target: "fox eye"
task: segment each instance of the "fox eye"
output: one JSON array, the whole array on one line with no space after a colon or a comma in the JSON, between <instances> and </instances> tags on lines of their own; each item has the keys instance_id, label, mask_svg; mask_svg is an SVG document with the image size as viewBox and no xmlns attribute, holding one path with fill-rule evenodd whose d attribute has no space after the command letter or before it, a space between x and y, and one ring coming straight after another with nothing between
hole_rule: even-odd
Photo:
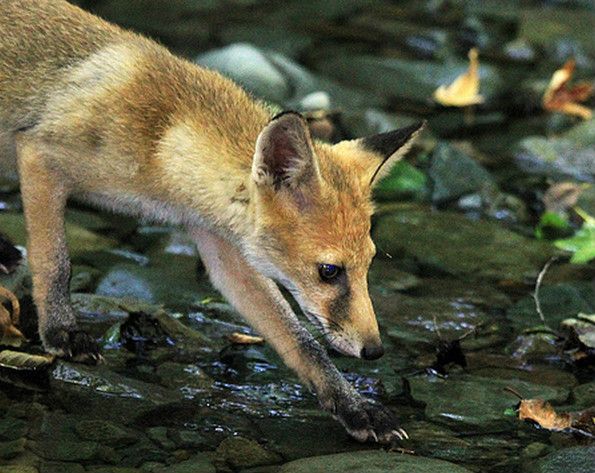
<instances>
[{"instance_id":1,"label":"fox eye","mask_svg":"<svg viewBox=\"0 0 595 473\"><path fill-rule=\"evenodd\" d=\"M342 268L336 265L330 264L319 264L318 269L320 277L324 282L334 282L342 272Z\"/></svg>"}]
</instances>

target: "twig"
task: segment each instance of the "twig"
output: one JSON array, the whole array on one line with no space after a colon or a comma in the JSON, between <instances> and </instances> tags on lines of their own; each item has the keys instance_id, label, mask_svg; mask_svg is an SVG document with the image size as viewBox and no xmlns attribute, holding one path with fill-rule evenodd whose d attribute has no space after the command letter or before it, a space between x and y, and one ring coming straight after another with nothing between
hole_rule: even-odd
<instances>
[{"instance_id":1,"label":"twig","mask_svg":"<svg viewBox=\"0 0 595 473\"><path fill-rule=\"evenodd\" d=\"M509 386L508 386L504 388L504 391L509 392L516 396L517 397L521 400L523 400L524 399L522 395L519 393L513 388Z\"/></svg>"},{"instance_id":2,"label":"twig","mask_svg":"<svg viewBox=\"0 0 595 473\"><path fill-rule=\"evenodd\" d=\"M544 326L550 330L552 330L546 322L541 306L539 298L539 292L541 285L546 273L551 265L558 257L554 256L547 261L540 272L537 278L534 292L533 293L533 297L535 304L536 310Z\"/></svg>"}]
</instances>

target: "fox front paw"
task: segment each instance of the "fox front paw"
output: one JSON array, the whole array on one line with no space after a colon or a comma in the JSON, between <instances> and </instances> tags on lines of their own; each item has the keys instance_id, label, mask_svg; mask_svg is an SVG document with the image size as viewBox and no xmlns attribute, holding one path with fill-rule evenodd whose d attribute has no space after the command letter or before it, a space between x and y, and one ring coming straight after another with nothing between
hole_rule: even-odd
<instances>
[{"instance_id":1,"label":"fox front paw","mask_svg":"<svg viewBox=\"0 0 595 473\"><path fill-rule=\"evenodd\" d=\"M353 438L361 442L373 441L384 444L389 444L394 440L401 440L409 438L406 432L401 428L395 415L387 408L370 400L365 399L361 399L356 403L340 403L336 404L334 415L342 424Z\"/></svg>"},{"instance_id":2,"label":"fox front paw","mask_svg":"<svg viewBox=\"0 0 595 473\"><path fill-rule=\"evenodd\" d=\"M77 362L92 364L96 364L102 360L98 344L91 336L84 331L74 328L49 328L42 333L42 338L44 346L47 352L56 356Z\"/></svg>"}]
</instances>

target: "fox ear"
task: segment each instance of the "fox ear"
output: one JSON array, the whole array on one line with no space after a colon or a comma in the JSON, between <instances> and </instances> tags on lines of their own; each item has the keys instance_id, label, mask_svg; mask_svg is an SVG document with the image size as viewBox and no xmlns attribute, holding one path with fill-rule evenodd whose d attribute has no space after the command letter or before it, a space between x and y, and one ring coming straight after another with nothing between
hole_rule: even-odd
<instances>
[{"instance_id":1,"label":"fox ear","mask_svg":"<svg viewBox=\"0 0 595 473\"><path fill-rule=\"evenodd\" d=\"M426 122L424 121L406 127L391 131L374 135L357 140L360 146L366 150L375 153L381 157L371 168L370 186L374 186L381 179L389 173L393 165L397 162L408 152L416 138L425 127Z\"/></svg>"},{"instance_id":2,"label":"fox ear","mask_svg":"<svg viewBox=\"0 0 595 473\"><path fill-rule=\"evenodd\" d=\"M318 166L312 146L312 142L306 121L298 112L283 112L273 118L260 134L256 142L256 148L252 166L252 176L257 185L269 185L277 189L285 187L294 189L309 182L313 178L318 175Z\"/></svg>"}]
</instances>

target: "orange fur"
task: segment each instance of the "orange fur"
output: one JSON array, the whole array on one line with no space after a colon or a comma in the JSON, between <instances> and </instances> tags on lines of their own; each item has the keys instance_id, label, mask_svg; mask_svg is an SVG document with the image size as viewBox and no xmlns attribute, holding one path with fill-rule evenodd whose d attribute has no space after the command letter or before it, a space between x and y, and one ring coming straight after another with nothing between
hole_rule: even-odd
<instances>
[{"instance_id":1,"label":"orange fur","mask_svg":"<svg viewBox=\"0 0 595 473\"><path fill-rule=\"evenodd\" d=\"M177 57L150 40L118 28L61 0L3 0L0 4L0 152L5 172L13 175L18 167L29 237L29 253L41 336L47 351L79 360L96 360L99 355L94 341L77 327L75 315L70 304L68 286L70 268L64 234L64 205L70 196L124 213L185 226L194 238L214 284L318 394L324 407L333 410L353 435L363 440L371 436L390 441L394 422L387 412L368 406L343 379L314 339L302 328L272 280L285 284L310 318L318 323L336 349L359 358L366 348L381 346L378 329L367 286L367 271L375 250L370 231L371 181L384 161L391 165L408 145L384 157L357 140L334 145L312 142L304 119L293 113L272 119L270 111L228 79ZM322 282L317 270L322 263L341 266L345 274L340 284ZM371 424L361 427L363 417Z\"/></svg>"}]
</instances>

